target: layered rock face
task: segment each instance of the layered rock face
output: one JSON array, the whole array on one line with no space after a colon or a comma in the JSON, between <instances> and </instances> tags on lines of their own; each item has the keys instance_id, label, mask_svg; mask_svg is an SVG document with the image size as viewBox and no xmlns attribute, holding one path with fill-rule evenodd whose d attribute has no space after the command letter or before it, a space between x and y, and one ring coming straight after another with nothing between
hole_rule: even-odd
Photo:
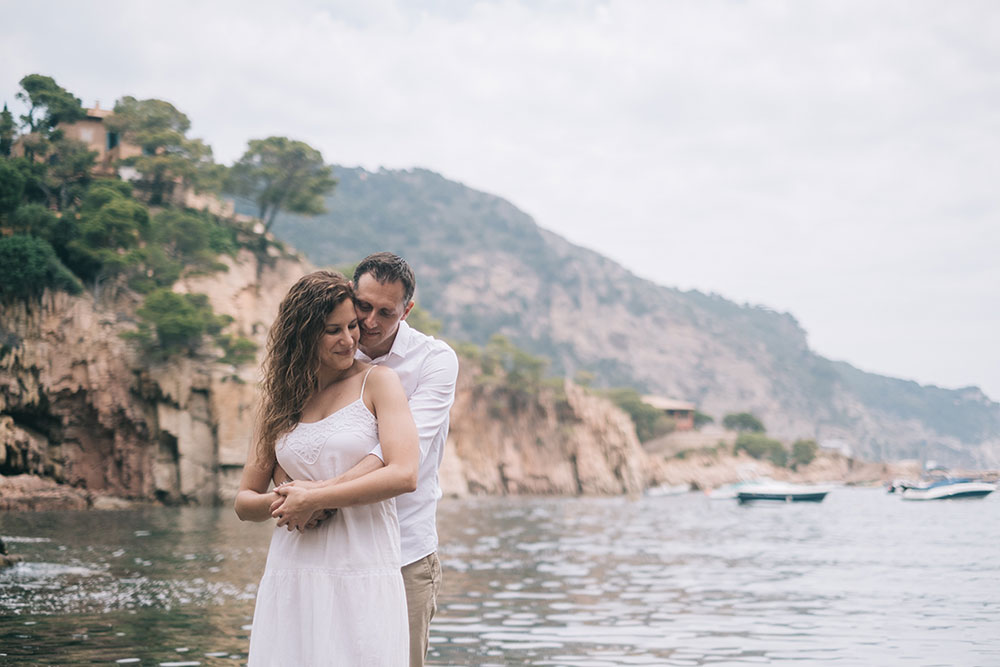
<instances>
[{"instance_id":1,"label":"layered rock face","mask_svg":"<svg viewBox=\"0 0 1000 667\"><path fill-rule=\"evenodd\" d=\"M639 443L630 418L605 400L587 394L579 387L568 382L564 385L564 397L549 389L536 396L527 396L504 387L481 384L478 370L465 365L460 373L448 444L447 468L442 471L442 488L445 493L606 495L607 494L639 494L648 482L649 459Z\"/></svg>"},{"instance_id":2,"label":"layered rock face","mask_svg":"<svg viewBox=\"0 0 1000 667\"><path fill-rule=\"evenodd\" d=\"M135 395L135 354L118 334L131 328L130 321L136 304L123 297L102 308L95 308L92 300L59 293L46 293L40 303L7 305L2 312L3 345L0 356L0 432L4 438L0 453L0 469L5 475L27 473L48 477L75 487L103 490L126 497L151 497L156 492L151 474L156 448L149 445L158 435L152 405Z\"/></svg>"},{"instance_id":3,"label":"layered rock face","mask_svg":"<svg viewBox=\"0 0 1000 667\"><path fill-rule=\"evenodd\" d=\"M137 296L127 290L106 290L100 303L88 295L75 297L62 293L46 293L40 303L5 305L0 312L0 471L5 477L27 474L45 478L82 491L91 504L95 494L133 499L209 503L234 494L249 441L258 364L236 367L217 364L217 352L206 344L196 357L171 358L168 363L150 364L121 334L135 329ZM230 270L179 282L177 290L207 294L216 312L234 317L230 331L254 340L262 352L269 322L288 287L311 267L295 258L273 258L265 266L246 250L236 258L223 258ZM9 506L21 487L9 484L0 485L0 503ZM27 491L25 507L34 507Z\"/></svg>"},{"instance_id":4,"label":"layered rock face","mask_svg":"<svg viewBox=\"0 0 1000 667\"><path fill-rule=\"evenodd\" d=\"M237 367L218 363L219 353L207 341L197 355L152 364L121 334L135 330L139 297L125 289L104 289L104 299L47 292L40 303L7 305L0 310L0 507L7 509L77 508L106 505L114 498L200 504L229 501L235 494L251 436L259 365L271 320L289 286L314 267L296 258L271 258L263 264L249 251L225 260L229 270L186 279L174 286L176 291L206 294L215 312L234 318L228 330L258 343L258 362ZM568 382L561 393L546 389L539 394L525 395L482 382L475 364L462 364L442 482L445 493L638 494L649 480L650 460L639 444L630 419L611 404Z\"/></svg>"}]
</instances>

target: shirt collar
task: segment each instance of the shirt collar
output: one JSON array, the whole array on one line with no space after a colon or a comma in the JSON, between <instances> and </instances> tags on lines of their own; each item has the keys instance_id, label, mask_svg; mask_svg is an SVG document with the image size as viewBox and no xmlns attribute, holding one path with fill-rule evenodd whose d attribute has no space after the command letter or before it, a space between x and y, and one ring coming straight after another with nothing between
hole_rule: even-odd
<instances>
[{"instance_id":1,"label":"shirt collar","mask_svg":"<svg viewBox=\"0 0 1000 667\"><path fill-rule=\"evenodd\" d=\"M374 361L377 359L384 359L393 356L400 358L405 358L407 351L409 350L412 333L411 327L407 324L405 320L400 320L398 328L392 346L388 352L380 357L373 359L364 354L359 347L358 352L370 361Z\"/></svg>"},{"instance_id":2,"label":"shirt collar","mask_svg":"<svg viewBox=\"0 0 1000 667\"><path fill-rule=\"evenodd\" d=\"M388 354L396 356L401 358L405 356L410 347L412 332L411 327L407 324L405 320L401 320L392 346Z\"/></svg>"}]
</instances>

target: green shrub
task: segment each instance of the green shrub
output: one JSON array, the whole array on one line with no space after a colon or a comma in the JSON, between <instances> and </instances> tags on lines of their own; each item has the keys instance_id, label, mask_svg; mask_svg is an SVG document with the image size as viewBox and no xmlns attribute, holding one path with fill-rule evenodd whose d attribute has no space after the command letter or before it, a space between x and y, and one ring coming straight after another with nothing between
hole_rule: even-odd
<instances>
[{"instance_id":1,"label":"green shrub","mask_svg":"<svg viewBox=\"0 0 1000 667\"><path fill-rule=\"evenodd\" d=\"M534 356L515 346L505 337L496 333L484 347L480 360L484 377L502 379L503 384L512 391L524 394L536 394L540 388L543 375L549 363L548 359Z\"/></svg>"},{"instance_id":2,"label":"green shrub","mask_svg":"<svg viewBox=\"0 0 1000 667\"><path fill-rule=\"evenodd\" d=\"M750 413L746 412L729 414L724 417L723 424L725 428L742 432L761 433L765 433L765 428L763 424L757 417Z\"/></svg>"},{"instance_id":3,"label":"green shrub","mask_svg":"<svg viewBox=\"0 0 1000 667\"><path fill-rule=\"evenodd\" d=\"M222 363L234 365L240 365L253 362L258 348L257 344L253 341L244 337L224 334L216 336L216 341L223 350L224 356L218 360Z\"/></svg>"},{"instance_id":4,"label":"green shrub","mask_svg":"<svg viewBox=\"0 0 1000 667\"><path fill-rule=\"evenodd\" d=\"M79 219L66 245L67 264L82 279L98 283L108 277L134 267L140 259L133 250L139 247L141 238L149 230L149 216L147 208L127 195L130 190L128 184L106 180L96 182L89 188L81 206Z\"/></svg>"},{"instance_id":5,"label":"green shrub","mask_svg":"<svg viewBox=\"0 0 1000 667\"><path fill-rule=\"evenodd\" d=\"M701 412L697 410L695 410L693 419L694 427L699 428L704 425L714 423L714 418L707 414Z\"/></svg>"},{"instance_id":6,"label":"green shrub","mask_svg":"<svg viewBox=\"0 0 1000 667\"><path fill-rule=\"evenodd\" d=\"M788 456L783 444L760 433L741 433L737 438L733 448L734 454L745 450L749 456L759 460L768 460L778 466L785 466L788 460Z\"/></svg>"},{"instance_id":7,"label":"green shrub","mask_svg":"<svg viewBox=\"0 0 1000 667\"><path fill-rule=\"evenodd\" d=\"M815 459L818 449L818 445L814 440L808 439L801 439L793 442L791 457L793 466L797 467L800 465L807 465Z\"/></svg>"},{"instance_id":8,"label":"green shrub","mask_svg":"<svg viewBox=\"0 0 1000 667\"><path fill-rule=\"evenodd\" d=\"M143 234L145 244L129 252L128 257L130 286L140 292L147 293L159 287L169 287L184 274L202 273L227 269L226 265L218 262L216 258L220 253L233 255L237 252L236 230L208 214L176 209L167 209L155 216Z\"/></svg>"},{"instance_id":9,"label":"green shrub","mask_svg":"<svg viewBox=\"0 0 1000 667\"><path fill-rule=\"evenodd\" d=\"M220 254L234 255L238 249L235 228L223 223L209 213L167 208L152 219L150 240L165 247L170 254L186 263L207 266L213 264L216 256Z\"/></svg>"},{"instance_id":10,"label":"green shrub","mask_svg":"<svg viewBox=\"0 0 1000 667\"><path fill-rule=\"evenodd\" d=\"M475 344L470 342L457 342L455 343L451 343L451 345L461 360L467 360L476 363L480 363L482 355L482 348Z\"/></svg>"},{"instance_id":11,"label":"green shrub","mask_svg":"<svg viewBox=\"0 0 1000 667\"><path fill-rule=\"evenodd\" d=\"M1 159L0 164L0 218L12 212L21 204L24 194L26 180L22 173L8 159Z\"/></svg>"},{"instance_id":12,"label":"green shrub","mask_svg":"<svg viewBox=\"0 0 1000 667\"><path fill-rule=\"evenodd\" d=\"M51 242L52 233L56 227L58 220L57 216L46 207L40 204L35 203L22 205L15 210L10 218L10 227L15 233L28 235L41 238Z\"/></svg>"},{"instance_id":13,"label":"green shrub","mask_svg":"<svg viewBox=\"0 0 1000 667\"><path fill-rule=\"evenodd\" d=\"M75 294L82 291L82 287L78 279L60 262L50 244L42 239L21 235L0 238L0 295L6 301L17 299L29 299L39 297L46 287Z\"/></svg>"},{"instance_id":14,"label":"green shrub","mask_svg":"<svg viewBox=\"0 0 1000 667\"><path fill-rule=\"evenodd\" d=\"M634 423L639 441L643 442L668 434L673 431L676 425L663 411L644 402L640 393L633 388L623 387L610 389L600 392L600 394L607 398L629 415Z\"/></svg>"},{"instance_id":15,"label":"green shrub","mask_svg":"<svg viewBox=\"0 0 1000 667\"><path fill-rule=\"evenodd\" d=\"M164 358L180 353L191 353L195 351L205 335L216 335L228 323L226 318L215 315L205 294L178 294L166 288L158 288L147 296L144 304L136 311L142 319L138 332L128 336L143 343L146 352L155 357Z\"/></svg>"},{"instance_id":16,"label":"green shrub","mask_svg":"<svg viewBox=\"0 0 1000 667\"><path fill-rule=\"evenodd\" d=\"M439 334L442 328L442 323L438 320L432 317L429 312L422 308L418 305L414 305L407 317L407 323L415 329L423 333L431 336L435 336Z\"/></svg>"},{"instance_id":17,"label":"green shrub","mask_svg":"<svg viewBox=\"0 0 1000 667\"><path fill-rule=\"evenodd\" d=\"M103 179L94 182L89 186L81 204L81 212L88 213L96 211L106 204L119 199L132 199L132 187L128 182L116 179Z\"/></svg>"},{"instance_id":18,"label":"green shrub","mask_svg":"<svg viewBox=\"0 0 1000 667\"><path fill-rule=\"evenodd\" d=\"M167 254L162 246L150 245L133 251L132 256L135 263L134 270L129 279L129 285L138 292L146 294L158 288L170 287L180 276L184 268L182 262L172 258Z\"/></svg>"}]
</instances>

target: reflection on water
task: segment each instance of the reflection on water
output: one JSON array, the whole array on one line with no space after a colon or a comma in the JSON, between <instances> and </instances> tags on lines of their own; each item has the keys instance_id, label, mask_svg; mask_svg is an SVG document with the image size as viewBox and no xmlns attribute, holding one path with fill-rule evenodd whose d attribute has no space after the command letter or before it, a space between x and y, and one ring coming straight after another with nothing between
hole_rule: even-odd
<instances>
[{"instance_id":1,"label":"reflection on water","mask_svg":"<svg viewBox=\"0 0 1000 667\"><path fill-rule=\"evenodd\" d=\"M245 660L256 585L263 567L270 531L264 524L240 524L229 508L149 508L124 512L59 512L8 514L0 518L0 532L10 551L24 556L26 561L0 574L0 664L173 664L238 664Z\"/></svg>"},{"instance_id":2,"label":"reflection on water","mask_svg":"<svg viewBox=\"0 0 1000 667\"><path fill-rule=\"evenodd\" d=\"M822 504L739 505L694 494L641 499L534 499L498 498L442 501L439 515L445 582L432 632L431 663L441 665L725 665L794 662L802 664L1000 665L1000 548L995 534L1000 523L1000 498L963 502L905 503L878 490L839 489ZM139 511L8 514L0 517L0 533L12 551L28 561L0 574L0 664L66 664L231 665L245 662L254 597L270 534L268 525L239 523L229 508L151 508Z\"/></svg>"}]
</instances>

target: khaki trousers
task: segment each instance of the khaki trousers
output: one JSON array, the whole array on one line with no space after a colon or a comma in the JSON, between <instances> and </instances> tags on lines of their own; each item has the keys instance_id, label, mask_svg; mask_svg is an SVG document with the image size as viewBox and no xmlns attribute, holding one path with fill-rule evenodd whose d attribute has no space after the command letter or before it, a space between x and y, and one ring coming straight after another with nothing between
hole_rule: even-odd
<instances>
[{"instance_id":1,"label":"khaki trousers","mask_svg":"<svg viewBox=\"0 0 1000 667\"><path fill-rule=\"evenodd\" d=\"M437 597L441 583L441 571L439 559L435 552L413 563L403 566L401 570L404 583L408 610L410 642L409 647L410 667L423 667L429 644L429 630L431 621L437 609Z\"/></svg>"}]
</instances>

